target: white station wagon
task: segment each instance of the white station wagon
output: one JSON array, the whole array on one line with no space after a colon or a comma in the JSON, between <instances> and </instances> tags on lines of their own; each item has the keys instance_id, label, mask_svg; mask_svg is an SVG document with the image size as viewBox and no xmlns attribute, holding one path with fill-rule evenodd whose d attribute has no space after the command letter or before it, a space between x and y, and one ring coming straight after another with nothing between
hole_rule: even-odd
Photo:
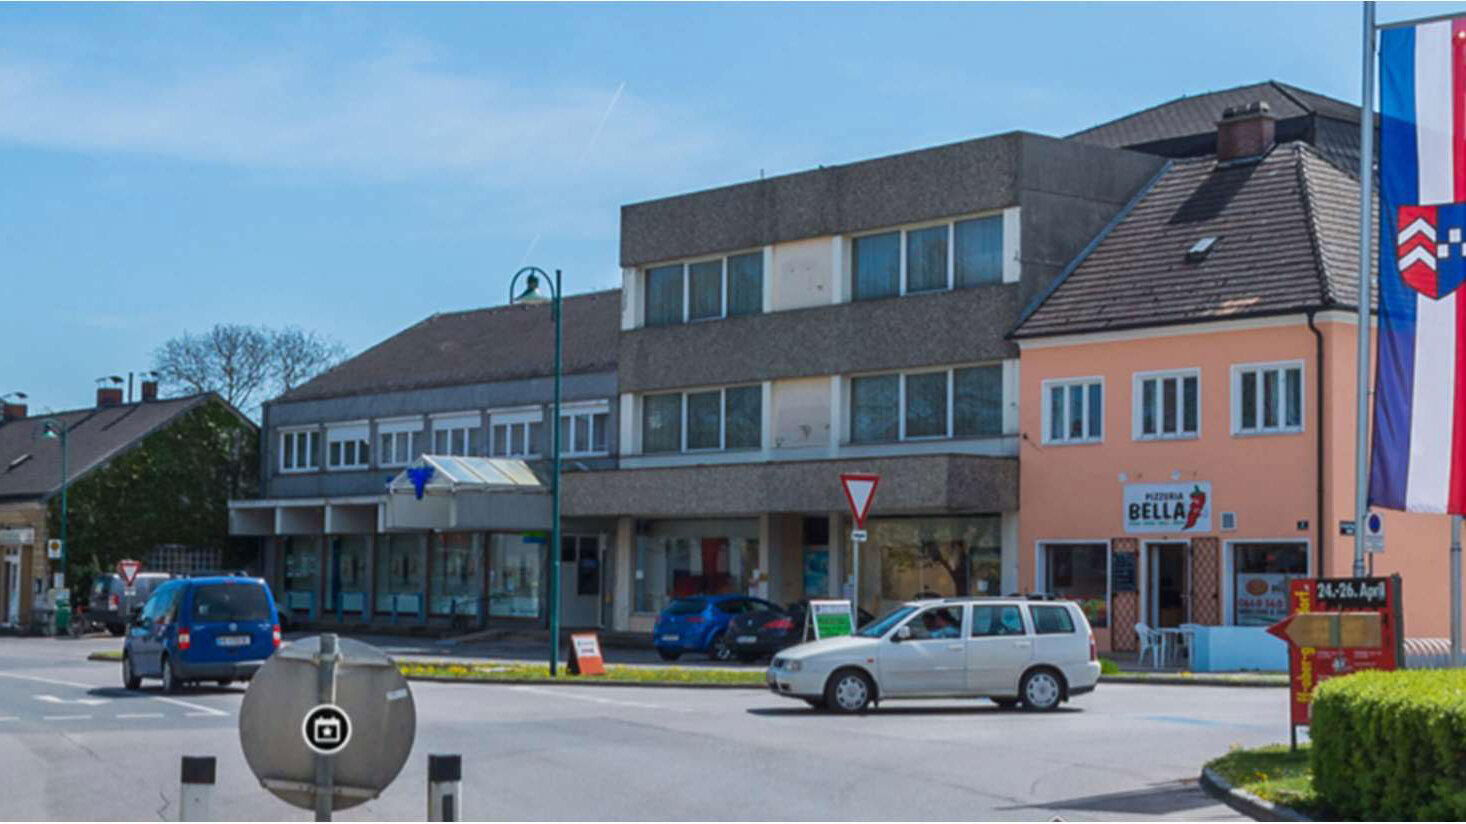
<instances>
[{"instance_id":1,"label":"white station wagon","mask_svg":"<svg viewBox=\"0 0 1466 824\"><path fill-rule=\"evenodd\" d=\"M825 639L788 648L775 657L765 677L770 690L779 695L802 699L816 708L856 713L883 699L986 697L1007 708L1021 703L1028 710L1048 711L1074 696L1094 690L1100 674L1092 630L1078 604L1037 596L1007 598L971 597L907 602L851 636Z\"/></svg>"}]
</instances>

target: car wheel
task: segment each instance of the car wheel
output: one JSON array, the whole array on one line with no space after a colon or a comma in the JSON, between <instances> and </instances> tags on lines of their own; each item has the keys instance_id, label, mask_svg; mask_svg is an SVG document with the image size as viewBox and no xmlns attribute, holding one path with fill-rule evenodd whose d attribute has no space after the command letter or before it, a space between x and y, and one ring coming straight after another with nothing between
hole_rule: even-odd
<instances>
[{"instance_id":1,"label":"car wheel","mask_svg":"<svg viewBox=\"0 0 1466 824\"><path fill-rule=\"evenodd\" d=\"M811 708L817 711L821 711L827 709L827 702L823 699L806 698L805 701Z\"/></svg>"},{"instance_id":2,"label":"car wheel","mask_svg":"<svg viewBox=\"0 0 1466 824\"><path fill-rule=\"evenodd\" d=\"M108 631L112 637L121 637L124 633L124 626L120 624L110 624L106 626Z\"/></svg>"},{"instance_id":3,"label":"car wheel","mask_svg":"<svg viewBox=\"0 0 1466 824\"><path fill-rule=\"evenodd\" d=\"M165 655L162 659L161 666L162 688L163 692L169 694L176 693L181 685L176 676L171 660Z\"/></svg>"},{"instance_id":4,"label":"car wheel","mask_svg":"<svg viewBox=\"0 0 1466 824\"><path fill-rule=\"evenodd\" d=\"M991 700L999 707L1003 709L1013 709L1018 705L1019 700L1015 698L992 698Z\"/></svg>"},{"instance_id":5,"label":"car wheel","mask_svg":"<svg viewBox=\"0 0 1466 824\"><path fill-rule=\"evenodd\" d=\"M1020 688L1024 708L1031 711L1052 711L1058 707L1062 699L1063 689L1060 677L1051 669L1036 669L1025 675Z\"/></svg>"},{"instance_id":6,"label":"car wheel","mask_svg":"<svg viewBox=\"0 0 1466 824\"><path fill-rule=\"evenodd\" d=\"M709 659L725 662L733 659L733 651L726 642L726 633L719 632L712 640L709 647Z\"/></svg>"},{"instance_id":7,"label":"car wheel","mask_svg":"<svg viewBox=\"0 0 1466 824\"><path fill-rule=\"evenodd\" d=\"M660 658L665 661L675 661L679 659L681 655L680 651L658 648L657 651Z\"/></svg>"},{"instance_id":8,"label":"car wheel","mask_svg":"<svg viewBox=\"0 0 1466 824\"><path fill-rule=\"evenodd\" d=\"M122 678L125 688L129 690L138 690L141 684L141 677L136 674L132 662L130 655L124 652L122 663Z\"/></svg>"},{"instance_id":9,"label":"car wheel","mask_svg":"<svg viewBox=\"0 0 1466 824\"><path fill-rule=\"evenodd\" d=\"M836 672L827 683L825 694L825 702L828 707L841 713L854 713L864 711L871 703L875 687L869 676L857 669L844 669Z\"/></svg>"}]
</instances>

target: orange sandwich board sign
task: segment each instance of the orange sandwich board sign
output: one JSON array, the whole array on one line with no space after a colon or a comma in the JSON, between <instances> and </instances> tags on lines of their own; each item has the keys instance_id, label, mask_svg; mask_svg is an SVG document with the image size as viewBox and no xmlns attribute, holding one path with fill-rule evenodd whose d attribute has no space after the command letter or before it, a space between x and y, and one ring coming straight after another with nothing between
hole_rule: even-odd
<instances>
[{"instance_id":1,"label":"orange sandwich board sign","mask_svg":"<svg viewBox=\"0 0 1466 824\"><path fill-rule=\"evenodd\" d=\"M567 668L571 674L584 675L606 675L597 633L589 632L587 633L572 633L571 638L571 654L567 663Z\"/></svg>"},{"instance_id":2,"label":"orange sandwich board sign","mask_svg":"<svg viewBox=\"0 0 1466 824\"><path fill-rule=\"evenodd\" d=\"M134 560L120 560L117 565L117 572L122 577L126 587L130 587L134 586L137 575L141 567L141 562Z\"/></svg>"}]
</instances>

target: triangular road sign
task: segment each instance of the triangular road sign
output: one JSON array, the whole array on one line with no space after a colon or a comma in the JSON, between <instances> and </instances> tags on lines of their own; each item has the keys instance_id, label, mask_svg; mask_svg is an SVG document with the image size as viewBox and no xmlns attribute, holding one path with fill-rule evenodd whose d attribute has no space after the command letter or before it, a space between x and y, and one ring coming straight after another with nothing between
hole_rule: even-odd
<instances>
[{"instance_id":1,"label":"triangular road sign","mask_svg":"<svg viewBox=\"0 0 1466 824\"><path fill-rule=\"evenodd\" d=\"M875 490L878 484L879 476L874 474L862 474L849 473L840 475L842 485L858 529L863 529L865 520L869 511Z\"/></svg>"},{"instance_id":2,"label":"triangular road sign","mask_svg":"<svg viewBox=\"0 0 1466 824\"><path fill-rule=\"evenodd\" d=\"M125 586L130 587L134 585L136 578L141 566L141 562L134 560L121 560L117 566L117 571L123 578Z\"/></svg>"}]
</instances>

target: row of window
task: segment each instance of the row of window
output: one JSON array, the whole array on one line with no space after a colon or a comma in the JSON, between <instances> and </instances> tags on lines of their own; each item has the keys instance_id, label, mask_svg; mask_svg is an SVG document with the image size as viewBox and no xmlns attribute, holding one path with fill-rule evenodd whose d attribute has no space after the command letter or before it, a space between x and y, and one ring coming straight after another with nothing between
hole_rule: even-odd
<instances>
[{"instance_id":1,"label":"row of window","mask_svg":"<svg viewBox=\"0 0 1466 824\"><path fill-rule=\"evenodd\" d=\"M1003 276L1003 216L996 215L862 235L851 239L851 283L853 300L864 300L1000 283ZM645 268L644 311L645 326L661 326L758 313L763 311L764 263L761 251Z\"/></svg>"},{"instance_id":2,"label":"row of window","mask_svg":"<svg viewBox=\"0 0 1466 824\"><path fill-rule=\"evenodd\" d=\"M280 472L291 473L314 471L321 467L323 436L325 468L339 470L405 466L430 447L433 454L538 459L542 443L547 448L543 438L543 410L536 407L490 412L487 442L480 415L471 413L431 417L429 430L424 431L420 418L378 421L376 460L373 464L369 424L327 425L324 434L318 428L283 430L280 435ZM609 403L562 406L560 422L561 454L568 457L606 455L609 450Z\"/></svg>"},{"instance_id":3,"label":"row of window","mask_svg":"<svg viewBox=\"0 0 1466 824\"><path fill-rule=\"evenodd\" d=\"M1300 361L1287 363L1233 366L1231 380L1231 432L1240 435L1294 433L1303 431L1303 367ZM1199 368L1166 372L1136 373L1132 393L1132 431L1134 440L1190 439L1201 436L1201 378ZM1103 381L1099 378L1044 381L1043 388L1044 441L1048 443L1096 443L1103 440Z\"/></svg>"}]
</instances>

